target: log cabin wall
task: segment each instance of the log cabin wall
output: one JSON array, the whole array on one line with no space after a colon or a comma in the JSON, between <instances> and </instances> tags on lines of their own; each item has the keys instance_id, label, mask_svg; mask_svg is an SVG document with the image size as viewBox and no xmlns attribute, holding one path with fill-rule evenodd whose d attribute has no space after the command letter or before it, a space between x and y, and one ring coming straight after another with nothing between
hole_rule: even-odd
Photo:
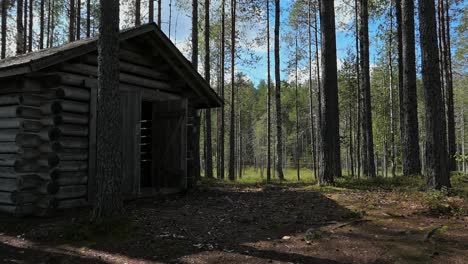
<instances>
[{"instance_id":1,"label":"log cabin wall","mask_svg":"<svg viewBox=\"0 0 468 264\"><path fill-rule=\"evenodd\" d=\"M44 215L59 209L88 205L93 203L95 192L96 132L97 78L98 74L97 39L89 39L0 61L0 211L21 215L35 214ZM120 89L122 96L123 147L124 163L122 167L124 187L122 191L125 198L135 198L142 194L141 173L141 126L143 101L152 104L152 122L160 122L159 126L151 126L152 140L151 172L160 171L163 176L160 187L191 187L198 171L194 158L196 149L193 138L199 132L194 129L195 118L193 114L198 109L221 106L223 102L180 52L155 24L149 24L121 32L120 69ZM164 159L172 159L165 163L154 159L168 152ZM159 131L162 125L173 131ZM167 102L166 106L155 106L159 102ZM156 134L164 137L153 140ZM165 153L152 153L164 149ZM150 187L156 187L153 180ZM175 148L167 150L169 145Z\"/></svg>"},{"instance_id":2,"label":"log cabin wall","mask_svg":"<svg viewBox=\"0 0 468 264\"><path fill-rule=\"evenodd\" d=\"M88 119L90 94L89 90L74 86L58 83L50 84L36 79L29 79L23 76L21 79L1 81L9 88L0 92L0 211L21 215L30 214L47 214L51 208L63 208L87 204L85 198L86 193L87 173Z\"/></svg>"}]
</instances>

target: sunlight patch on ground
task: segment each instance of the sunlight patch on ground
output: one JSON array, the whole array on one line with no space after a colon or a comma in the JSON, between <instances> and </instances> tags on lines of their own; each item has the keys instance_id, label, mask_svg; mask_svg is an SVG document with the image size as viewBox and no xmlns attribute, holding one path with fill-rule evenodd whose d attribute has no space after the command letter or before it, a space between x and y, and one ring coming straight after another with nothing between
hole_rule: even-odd
<instances>
[{"instance_id":1,"label":"sunlight patch on ground","mask_svg":"<svg viewBox=\"0 0 468 264\"><path fill-rule=\"evenodd\" d=\"M67 245L61 245L56 247L44 246L34 242L25 239L20 236L16 237L6 235L2 235L0 238L0 243L7 245L11 247L17 248L20 254L29 249L39 251L56 254L72 257L79 257L88 259L92 260L93 259L99 260L100 262L115 263L130 263L134 264L143 263L148 263L147 260L138 259L129 257L121 254L117 254L96 250L90 248L84 247L75 247ZM15 262L15 260L11 258L10 262ZM154 263L161 263L159 262L151 262Z\"/></svg>"}]
</instances>

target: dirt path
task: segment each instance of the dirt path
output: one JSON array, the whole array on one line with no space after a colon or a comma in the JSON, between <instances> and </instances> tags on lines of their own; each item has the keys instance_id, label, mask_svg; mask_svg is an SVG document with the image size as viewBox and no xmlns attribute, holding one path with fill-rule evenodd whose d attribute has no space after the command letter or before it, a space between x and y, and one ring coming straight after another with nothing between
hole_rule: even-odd
<instances>
[{"instance_id":1,"label":"dirt path","mask_svg":"<svg viewBox=\"0 0 468 264\"><path fill-rule=\"evenodd\" d=\"M202 191L194 191L182 196L156 200L149 200L134 202L127 205L127 212L131 223L130 232L119 239L115 236L101 239L87 237L80 220L87 211L71 212L47 219L11 219L5 215L0 215L0 263L7 263L468 263L468 217L435 217L427 215L420 201L420 194L375 191L339 190L335 189L320 192L314 187L299 187L285 188L268 186L267 188L213 188Z\"/></svg>"}]
</instances>

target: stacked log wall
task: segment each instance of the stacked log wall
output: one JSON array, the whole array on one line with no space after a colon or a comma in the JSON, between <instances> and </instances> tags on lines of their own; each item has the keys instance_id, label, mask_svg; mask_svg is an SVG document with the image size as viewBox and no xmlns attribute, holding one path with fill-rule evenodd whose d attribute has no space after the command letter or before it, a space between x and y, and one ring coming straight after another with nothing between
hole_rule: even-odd
<instances>
[{"instance_id":1,"label":"stacked log wall","mask_svg":"<svg viewBox=\"0 0 468 264\"><path fill-rule=\"evenodd\" d=\"M0 211L21 215L37 214L39 215L48 214L56 208L66 208L86 205L88 170L88 130L90 90L86 88L58 83L46 86L29 81L13 82L15 86L0 92ZM31 89L31 86L40 88Z\"/></svg>"}]
</instances>

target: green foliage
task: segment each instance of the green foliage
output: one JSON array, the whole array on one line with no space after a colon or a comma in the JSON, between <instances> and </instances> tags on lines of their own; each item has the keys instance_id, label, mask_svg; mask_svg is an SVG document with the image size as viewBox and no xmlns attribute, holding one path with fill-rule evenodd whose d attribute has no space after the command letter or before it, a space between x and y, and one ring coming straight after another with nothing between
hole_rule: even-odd
<instances>
[{"instance_id":1,"label":"green foliage","mask_svg":"<svg viewBox=\"0 0 468 264\"><path fill-rule=\"evenodd\" d=\"M426 193L424 198L424 202L428 209L429 213L436 215L463 215L466 213L466 209L464 207L464 200L459 198L449 196L449 190L446 188L442 188L442 190L431 190Z\"/></svg>"}]
</instances>

